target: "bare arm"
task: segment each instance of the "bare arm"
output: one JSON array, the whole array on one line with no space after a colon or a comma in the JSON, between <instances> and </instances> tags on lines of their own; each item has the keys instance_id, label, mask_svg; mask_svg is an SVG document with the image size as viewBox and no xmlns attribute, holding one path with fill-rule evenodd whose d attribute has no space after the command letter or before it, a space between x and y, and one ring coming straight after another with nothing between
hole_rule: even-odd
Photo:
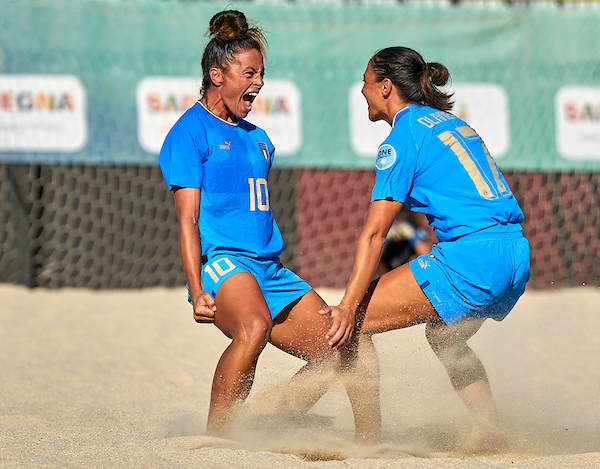
<instances>
[{"instance_id":1,"label":"bare arm","mask_svg":"<svg viewBox=\"0 0 600 469\"><path fill-rule=\"evenodd\" d=\"M351 317L353 325L357 308L363 299L371 282L372 277L379 263L385 242L386 236L396 215L402 206L401 202L382 200L371 202L366 223L359 238L356 251L352 274L341 302L339 306L324 308L322 312L334 315L339 315L343 312ZM345 343L347 339L345 332L338 328L333 324L327 335L331 343L337 344L341 339Z\"/></svg>"},{"instance_id":2,"label":"bare arm","mask_svg":"<svg viewBox=\"0 0 600 469\"><path fill-rule=\"evenodd\" d=\"M177 188L174 193L178 219L179 233L179 247L182 264L186 278L194 312L194 319L198 322L213 322L216 309L215 303L211 295L203 291L201 276L201 246L198 226L200 203L200 190L189 188Z\"/></svg>"}]
</instances>

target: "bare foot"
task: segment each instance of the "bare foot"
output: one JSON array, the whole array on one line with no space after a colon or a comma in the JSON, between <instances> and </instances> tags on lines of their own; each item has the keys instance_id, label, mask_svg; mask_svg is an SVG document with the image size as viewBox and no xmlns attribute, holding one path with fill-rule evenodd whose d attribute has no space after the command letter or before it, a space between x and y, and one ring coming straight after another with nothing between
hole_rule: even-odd
<instances>
[{"instance_id":1,"label":"bare foot","mask_svg":"<svg viewBox=\"0 0 600 469\"><path fill-rule=\"evenodd\" d=\"M494 454L506 451L507 447L506 439L500 429L496 426L487 424L483 422L476 422L464 441L464 450L469 453L478 454Z\"/></svg>"},{"instance_id":2,"label":"bare foot","mask_svg":"<svg viewBox=\"0 0 600 469\"><path fill-rule=\"evenodd\" d=\"M355 433L354 441L358 444L369 446L373 446L382 443L382 436L380 427L366 431L357 429Z\"/></svg>"}]
</instances>

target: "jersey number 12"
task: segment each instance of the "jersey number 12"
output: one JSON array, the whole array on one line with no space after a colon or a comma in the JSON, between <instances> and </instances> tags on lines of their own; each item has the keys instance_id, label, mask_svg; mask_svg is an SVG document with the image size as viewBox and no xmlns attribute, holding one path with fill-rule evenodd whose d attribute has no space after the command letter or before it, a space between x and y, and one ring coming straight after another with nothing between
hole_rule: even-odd
<instances>
[{"instance_id":1,"label":"jersey number 12","mask_svg":"<svg viewBox=\"0 0 600 469\"><path fill-rule=\"evenodd\" d=\"M507 195L511 193L507 186L505 186L501 179L495 163L484 143L476 132L469 126L456 127L455 131L445 131L437 137L447 146L449 146L467 172L474 184L480 196L486 199L497 199L499 195ZM481 145L487 160L488 165L493 178L493 183L481 170L478 161L470 156L468 151L460 140L466 143L471 140L478 140ZM491 189L490 184L495 186L495 192Z\"/></svg>"}]
</instances>

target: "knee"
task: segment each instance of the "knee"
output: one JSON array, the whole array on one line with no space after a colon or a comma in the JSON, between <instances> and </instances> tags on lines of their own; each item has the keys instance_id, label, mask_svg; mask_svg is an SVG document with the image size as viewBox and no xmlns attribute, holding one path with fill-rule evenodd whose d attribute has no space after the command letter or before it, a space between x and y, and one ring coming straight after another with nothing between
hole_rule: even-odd
<instances>
[{"instance_id":1,"label":"knee","mask_svg":"<svg viewBox=\"0 0 600 469\"><path fill-rule=\"evenodd\" d=\"M449 348L457 342L452 340L450 327L444 324L428 322L425 329L425 335L427 340L435 354L438 356L442 355Z\"/></svg>"},{"instance_id":2,"label":"knee","mask_svg":"<svg viewBox=\"0 0 600 469\"><path fill-rule=\"evenodd\" d=\"M487 381L487 376L484 368L481 362L475 353L466 343L466 337L454 332L451 328L445 325L434 324L428 323L426 327L426 337L433 351L445 367L453 387L457 390L463 389L470 384L476 381Z\"/></svg>"},{"instance_id":3,"label":"knee","mask_svg":"<svg viewBox=\"0 0 600 469\"><path fill-rule=\"evenodd\" d=\"M379 363L376 351L372 339L371 335L362 334L359 336L354 336L351 340L341 351L340 357L341 361L340 370L343 372L353 373L360 369L363 376L368 375L379 378Z\"/></svg>"},{"instance_id":4,"label":"knee","mask_svg":"<svg viewBox=\"0 0 600 469\"><path fill-rule=\"evenodd\" d=\"M249 353L254 353L258 355L266 345L269 339L273 323L261 317L255 317L253 318L249 318L240 323L233 335L232 339L234 343L247 349Z\"/></svg>"},{"instance_id":5,"label":"knee","mask_svg":"<svg viewBox=\"0 0 600 469\"><path fill-rule=\"evenodd\" d=\"M438 358L447 366L456 366L462 362L466 357L473 353L467 344L465 339L458 334L454 334L452 328L445 325L434 325L428 323L425 330L426 337L432 349Z\"/></svg>"}]
</instances>

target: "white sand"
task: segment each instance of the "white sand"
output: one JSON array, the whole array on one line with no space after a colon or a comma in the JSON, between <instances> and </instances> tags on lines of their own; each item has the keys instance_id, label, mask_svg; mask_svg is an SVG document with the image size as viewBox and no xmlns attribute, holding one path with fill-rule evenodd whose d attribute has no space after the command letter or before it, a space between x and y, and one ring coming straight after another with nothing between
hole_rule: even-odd
<instances>
[{"instance_id":1,"label":"white sand","mask_svg":"<svg viewBox=\"0 0 600 469\"><path fill-rule=\"evenodd\" d=\"M138 291L34 290L0 283L0 467L54 468L58 467L197 468L400 468L600 468L600 291L592 287L546 292L528 291L503 323L488 321L470 343L485 363L510 444L506 453L482 456L464 453L458 443L468 427L469 416L425 340L422 326L376 336L382 371L382 400L385 443L375 448L360 448L352 443L353 424L349 403L340 385L334 386L302 421L283 425L256 417L240 442L203 436L213 370L228 341L214 326L195 324L183 289L151 289ZM269 346L262 355L249 405L265 391L290 378L303 363ZM340 291L320 290L327 301L334 303L339 299Z\"/></svg>"}]
</instances>

